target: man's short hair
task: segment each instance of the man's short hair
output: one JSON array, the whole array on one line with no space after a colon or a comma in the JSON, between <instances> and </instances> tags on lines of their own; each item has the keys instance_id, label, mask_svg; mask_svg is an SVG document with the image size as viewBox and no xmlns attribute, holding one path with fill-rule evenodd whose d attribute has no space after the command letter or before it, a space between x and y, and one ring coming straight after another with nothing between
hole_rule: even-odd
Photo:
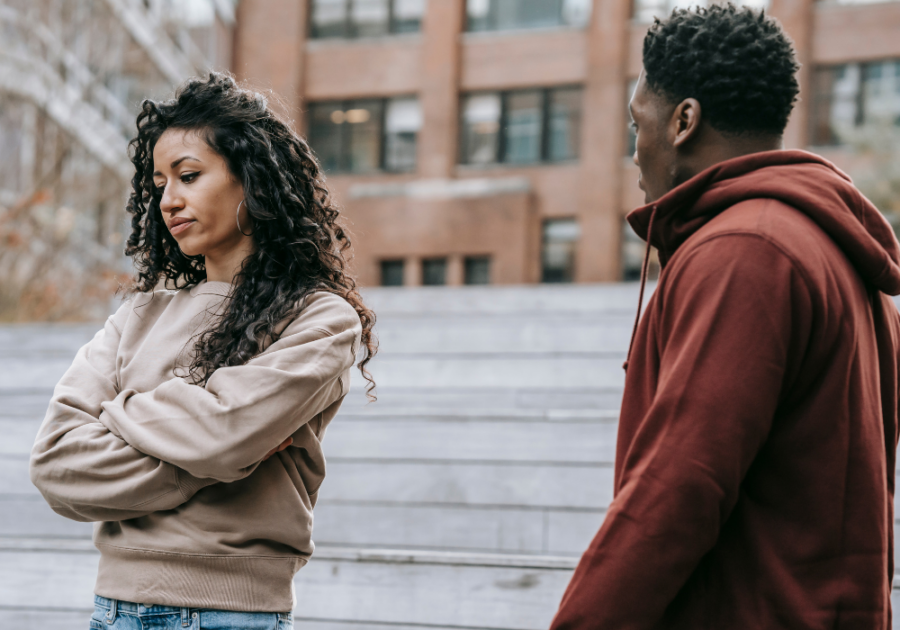
<instances>
[{"instance_id":1,"label":"man's short hair","mask_svg":"<svg viewBox=\"0 0 900 630\"><path fill-rule=\"evenodd\" d=\"M727 134L743 135L782 134L800 89L795 75L799 66L790 40L778 22L761 11L736 7L730 3L723 6L713 5L707 8L677 9L665 20L655 19L643 42L643 59L646 81L651 90L675 104L692 97L700 103L703 117L714 129Z\"/></svg>"}]
</instances>

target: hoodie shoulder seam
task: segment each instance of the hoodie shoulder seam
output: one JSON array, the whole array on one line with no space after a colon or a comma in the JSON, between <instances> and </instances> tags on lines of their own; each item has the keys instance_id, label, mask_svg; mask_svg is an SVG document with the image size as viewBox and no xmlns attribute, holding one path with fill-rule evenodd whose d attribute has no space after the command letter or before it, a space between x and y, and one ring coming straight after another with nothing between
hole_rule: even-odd
<instances>
[{"instance_id":1,"label":"hoodie shoulder seam","mask_svg":"<svg viewBox=\"0 0 900 630\"><path fill-rule=\"evenodd\" d=\"M701 247L718 239L725 237L735 237L754 238L767 243L777 250L786 258L790 261L792 267L801 277L808 292L812 295L813 293L812 288L813 284L799 260L778 243L767 236L756 232L740 230L723 232L710 235L699 241L691 245L691 251L685 252L686 255L684 261L688 260Z\"/></svg>"}]
</instances>

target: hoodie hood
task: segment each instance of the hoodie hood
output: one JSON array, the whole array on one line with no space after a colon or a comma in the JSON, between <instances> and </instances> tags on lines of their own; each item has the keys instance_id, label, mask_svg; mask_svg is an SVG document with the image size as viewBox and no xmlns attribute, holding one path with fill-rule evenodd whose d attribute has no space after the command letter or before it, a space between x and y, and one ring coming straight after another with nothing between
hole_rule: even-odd
<instances>
[{"instance_id":1,"label":"hoodie hood","mask_svg":"<svg viewBox=\"0 0 900 630\"><path fill-rule=\"evenodd\" d=\"M866 283L890 295L900 295L900 246L890 225L881 213L854 187L850 178L827 160L808 152L795 150L782 150L751 154L717 164L677 187L655 202L632 211L627 218L637 235L658 249L660 262L663 268L680 245L710 220L733 205L749 199L771 198L786 203L807 215L840 247Z\"/></svg>"}]
</instances>

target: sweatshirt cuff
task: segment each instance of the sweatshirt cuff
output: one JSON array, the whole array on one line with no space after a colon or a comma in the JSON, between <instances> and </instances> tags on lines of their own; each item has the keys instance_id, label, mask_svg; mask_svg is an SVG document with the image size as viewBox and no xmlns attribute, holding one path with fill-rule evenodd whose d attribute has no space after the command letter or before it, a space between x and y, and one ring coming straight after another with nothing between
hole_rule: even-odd
<instances>
[{"instance_id":1,"label":"sweatshirt cuff","mask_svg":"<svg viewBox=\"0 0 900 630\"><path fill-rule=\"evenodd\" d=\"M185 501L190 500L200 489L218 482L213 479L203 479L195 477L191 475L182 469L176 468L177 484L180 491Z\"/></svg>"},{"instance_id":2,"label":"sweatshirt cuff","mask_svg":"<svg viewBox=\"0 0 900 630\"><path fill-rule=\"evenodd\" d=\"M107 403L102 403L101 406L102 411L98 417L98 421L111 433L120 439L127 442L122 436L117 426L113 415L106 411L105 407Z\"/></svg>"}]
</instances>

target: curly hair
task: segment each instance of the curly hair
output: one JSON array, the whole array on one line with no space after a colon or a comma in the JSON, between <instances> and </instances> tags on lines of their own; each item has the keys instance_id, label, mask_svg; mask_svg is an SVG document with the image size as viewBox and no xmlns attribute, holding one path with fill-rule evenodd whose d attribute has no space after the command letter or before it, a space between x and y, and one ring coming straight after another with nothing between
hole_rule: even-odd
<instances>
[{"instance_id":1,"label":"curly hair","mask_svg":"<svg viewBox=\"0 0 900 630\"><path fill-rule=\"evenodd\" d=\"M790 40L777 21L756 10L729 5L713 5L707 8L677 9L665 20L655 19L643 42L643 59L646 81L651 90L676 103L693 97L701 104L704 119L715 129L724 133L740 135L782 134L799 92L799 85L795 75L800 68Z\"/></svg>"},{"instance_id":2,"label":"curly hair","mask_svg":"<svg viewBox=\"0 0 900 630\"><path fill-rule=\"evenodd\" d=\"M343 297L354 307L362 323L362 357L358 366L368 383L367 394L373 399L374 381L366 366L378 349L373 333L375 315L365 305L347 268L346 254L351 245L347 233L339 222L339 211L330 198L319 165L308 144L268 107L264 95L241 87L226 73L211 72L207 78L188 79L177 91L174 99L162 102L145 100L137 117L137 135L129 145L135 171L127 211L133 216L125 253L133 259L137 274L129 292L152 292L161 280L174 289L191 287L207 279L203 256L185 256L165 225L160 209L160 194L153 182L153 151L158 140L167 129L196 130L216 153L223 157L232 175L243 184L246 210L252 219L255 248L236 275L227 308L209 329L198 335L188 370L193 382L204 385L217 368L244 364L263 350L263 340L276 341L286 319L296 316L303 307L304 298L315 291L327 291Z\"/></svg>"}]
</instances>

